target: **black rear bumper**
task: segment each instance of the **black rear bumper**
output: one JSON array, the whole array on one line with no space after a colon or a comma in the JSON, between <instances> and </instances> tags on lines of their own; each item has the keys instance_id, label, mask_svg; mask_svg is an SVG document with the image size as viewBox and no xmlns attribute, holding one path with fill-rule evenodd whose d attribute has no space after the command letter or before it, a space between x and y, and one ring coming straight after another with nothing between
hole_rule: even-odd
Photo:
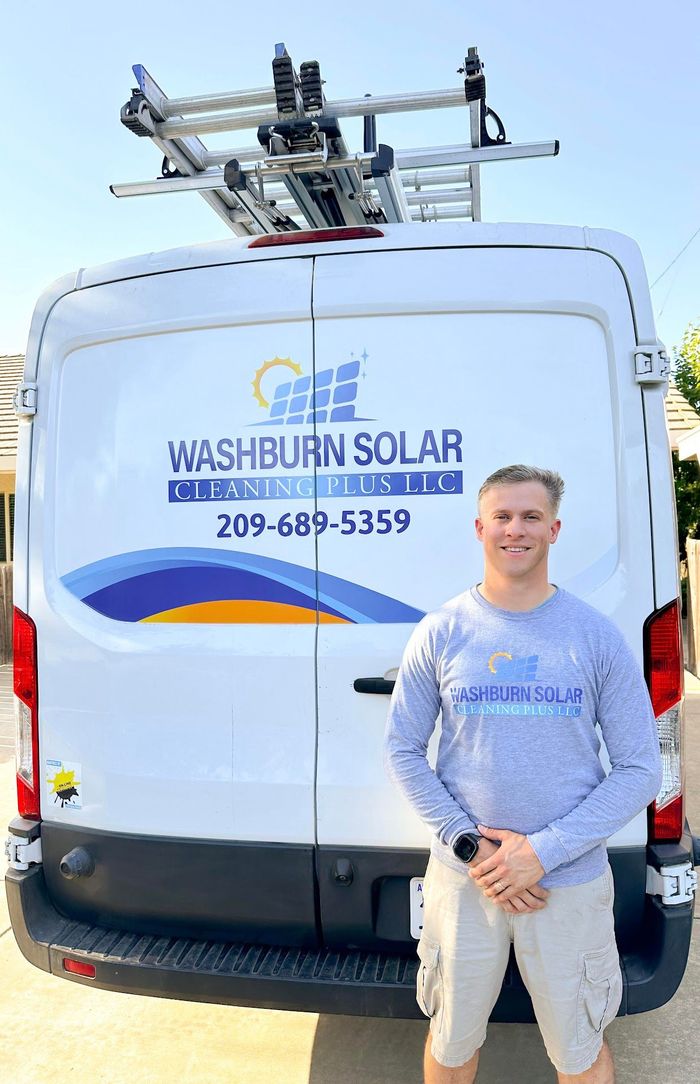
<instances>
[{"instance_id":1,"label":"black rear bumper","mask_svg":"<svg viewBox=\"0 0 700 1084\"><path fill-rule=\"evenodd\" d=\"M26 959L43 970L88 985L111 990L198 1001L256 1007L370 1016L421 1017L415 1001L416 958L369 952L344 952L140 935L63 919L50 902L41 867L34 866L25 871L7 870L6 887L11 921L17 942ZM62 964L65 956L96 966L96 978L86 978L66 972Z\"/></svg>"},{"instance_id":2,"label":"black rear bumper","mask_svg":"<svg viewBox=\"0 0 700 1084\"><path fill-rule=\"evenodd\" d=\"M49 895L41 865L23 871L7 870L6 887L12 926L20 949L30 962L50 973L103 989L206 1002L327 1013L404 1018L421 1018L415 999L416 958L414 954L257 945L248 943L145 934L72 920L60 914ZM664 907L658 897L644 896L639 927L633 946L619 930L624 989L619 1015L639 1013L664 1005L676 992L685 971L692 932L693 902ZM533 1020L531 1004L512 957L492 1019L496 1021L525 1022ZM653 857L661 865L694 859L692 836L686 833L680 845L654 846ZM95 978L87 978L64 971L64 957L95 965Z\"/></svg>"}]
</instances>

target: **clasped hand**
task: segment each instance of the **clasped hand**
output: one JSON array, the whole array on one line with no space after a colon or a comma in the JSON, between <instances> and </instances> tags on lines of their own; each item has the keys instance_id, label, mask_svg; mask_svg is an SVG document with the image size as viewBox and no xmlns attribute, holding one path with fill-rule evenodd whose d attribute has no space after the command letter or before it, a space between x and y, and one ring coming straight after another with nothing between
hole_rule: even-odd
<instances>
[{"instance_id":1,"label":"clasped hand","mask_svg":"<svg viewBox=\"0 0 700 1084\"><path fill-rule=\"evenodd\" d=\"M484 840L493 843L492 849L485 841L480 846L480 853L486 850L486 857L470 866L469 875L489 898L509 913L522 913L544 908L549 892L537 884L546 872L526 836L512 831L489 828L478 824L478 829Z\"/></svg>"}]
</instances>

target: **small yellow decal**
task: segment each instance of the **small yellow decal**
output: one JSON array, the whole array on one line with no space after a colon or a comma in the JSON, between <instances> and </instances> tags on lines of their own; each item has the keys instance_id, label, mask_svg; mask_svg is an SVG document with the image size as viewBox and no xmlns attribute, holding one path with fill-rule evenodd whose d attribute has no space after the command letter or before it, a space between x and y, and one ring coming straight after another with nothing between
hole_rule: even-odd
<instances>
[{"instance_id":1,"label":"small yellow decal","mask_svg":"<svg viewBox=\"0 0 700 1084\"><path fill-rule=\"evenodd\" d=\"M47 782L51 788L49 793L54 795L54 802L60 801L62 809L67 805L73 808L81 808L82 805L78 788L81 784L77 776L80 772L78 765L69 765L62 761L48 760L46 768L54 768L53 778L47 777Z\"/></svg>"},{"instance_id":2,"label":"small yellow decal","mask_svg":"<svg viewBox=\"0 0 700 1084\"><path fill-rule=\"evenodd\" d=\"M494 664L494 660L500 657L512 660L513 656L507 652L495 652L489 659L488 665L490 672L495 674L497 672L496 667Z\"/></svg>"}]
</instances>

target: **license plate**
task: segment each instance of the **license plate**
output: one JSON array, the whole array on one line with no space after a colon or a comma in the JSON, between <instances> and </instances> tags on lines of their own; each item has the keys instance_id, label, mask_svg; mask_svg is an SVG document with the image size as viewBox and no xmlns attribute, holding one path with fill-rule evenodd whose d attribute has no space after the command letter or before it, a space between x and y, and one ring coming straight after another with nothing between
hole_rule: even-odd
<instances>
[{"instance_id":1,"label":"license plate","mask_svg":"<svg viewBox=\"0 0 700 1084\"><path fill-rule=\"evenodd\" d=\"M416 939L420 938L423 926L423 889L424 877L415 877L410 880L410 928L411 936Z\"/></svg>"}]
</instances>

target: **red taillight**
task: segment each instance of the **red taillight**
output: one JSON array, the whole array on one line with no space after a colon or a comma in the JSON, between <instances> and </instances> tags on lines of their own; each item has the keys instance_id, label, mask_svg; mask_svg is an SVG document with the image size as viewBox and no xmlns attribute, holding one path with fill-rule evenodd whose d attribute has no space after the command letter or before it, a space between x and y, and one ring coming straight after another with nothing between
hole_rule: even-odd
<instances>
[{"instance_id":1,"label":"red taillight","mask_svg":"<svg viewBox=\"0 0 700 1084\"><path fill-rule=\"evenodd\" d=\"M21 816L33 819L40 818L40 792L38 734L36 640L36 631L33 621L15 607L13 619L13 663L15 706L18 810Z\"/></svg>"},{"instance_id":2,"label":"red taillight","mask_svg":"<svg viewBox=\"0 0 700 1084\"><path fill-rule=\"evenodd\" d=\"M682 793L666 805L660 808L655 801L651 808L651 815L653 838L653 842L678 842L682 835L685 820L684 805L684 795Z\"/></svg>"},{"instance_id":3,"label":"red taillight","mask_svg":"<svg viewBox=\"0 0 700 1084\"><path fill-rule=\"evenodd\" d=\"M63 967L65 971L86 977L94 978L96 974L96 970L95 965L85 963L67 958L63 958Z\"/></svg>"},{"instance_id":4,"label":"red taillight","mask_svg":"<svg viewBox=\"0 0 700 1084\"><path fill-rule=\"evenodd\" d=\"M682 759L683 721L683 660L679 601L676 600L652 614L644 626L644 653L645 675L657 724L663 768L663 779L659 793L649 809L649 837L651 842L676 842L680 840L684 826L683 768Z\"/></svg>"},{"instance_id":5,"label":"red taillight","mask_svg":"<svg viewBox=\"0 0 700 1084\"><path fill-rule=\"evenodd\" d=\"M645 674L655 715L659 716L669 708L679 702L683 694L683 674L681 648L681 637L678 602L676 600L654 614L648 620L645 629Z\"/></svg>"},{"instance_id":6,"label":"red taillight","mask_svg":"<svg viewBox=\"0 0 700 1084\"><path fill-rule=\"evenodd\" d=\"M384 233L376 227L366 226L358 226L311 230L302 230L258 236L247 247L254 248L283 245L306 244L310 243L358 239L379 238L383 237Z\"/></svg>"}]
</instances>

